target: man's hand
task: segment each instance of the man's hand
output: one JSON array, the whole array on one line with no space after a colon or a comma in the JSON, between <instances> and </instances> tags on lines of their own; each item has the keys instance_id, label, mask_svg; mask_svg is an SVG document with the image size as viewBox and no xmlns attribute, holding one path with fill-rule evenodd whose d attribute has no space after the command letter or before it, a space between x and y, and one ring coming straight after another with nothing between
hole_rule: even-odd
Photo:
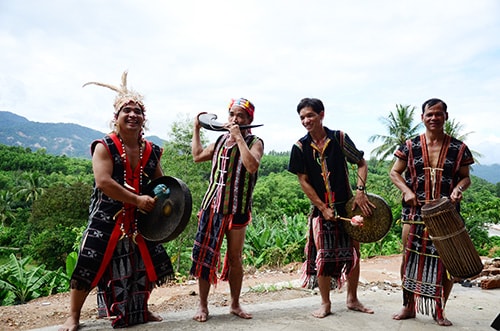
<instances>
[{"instance_id":1,"label":"man's hand","mask_svg":"<svg viewBox=\"0 0 500 331\"><path fill-rule=\"evenodd\" d=\"M148 195L138 195L137 198L137 207L141 210L147 212L148 212L152 211L155 206L157 200Z\"/></svg>"},{"instance_id":2,"label":"man's hand","mask_svg":"<svg viewBox=\"0 0 500 331\"><path fill-rule=\"evenodd\" d=\"M357 206L358 207L360 208L363 214L363 215L367 217L372 215L372 209L375 209L376 207L373 203L369 201L364 191L357 191L352 208L352 210L355 210Z\"/></svg>"},{"instance_id":3,"label":"man's hand","mask_svg":"<svg viewBox=\"0 0 500 331\"><path fill-rule=\"evenodd\" d=\"M410 190L406 190L408 191L403 192L403 200L409 205L413 207L415 207L418 205L418 201L415 193Z\"/></svg>"}]
</instances>

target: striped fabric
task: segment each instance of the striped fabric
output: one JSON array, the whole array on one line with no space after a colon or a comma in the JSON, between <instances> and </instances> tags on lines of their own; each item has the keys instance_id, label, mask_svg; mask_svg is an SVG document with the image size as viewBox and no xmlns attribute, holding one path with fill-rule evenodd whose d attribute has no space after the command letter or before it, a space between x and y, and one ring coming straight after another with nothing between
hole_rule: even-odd
<instances>
[{"instance_id":1,"label":"striped fabric","mask_svg":"<svg viewBox=\"0 0 500 331\"><path fill-rule=\"evenodd\" d=\"M190 272L194 277L206 280L213 284L217 284L217 273L220 269L221 255L220 251L225 232L230 229L247 225L251 220L252 193L257 179L257 173L252 174L247 171L242 162L239 150L236 145L229 146L225 145L230 134L226 134L219 137L215 144L209 185L201 205L201 210L199 214L199 222L192 253L192 266ZM245 140L250 149L255 143L261 139L253 135L247 135ZM228 264L224 261L221 277L222 280L227 280Z\"/></svg>"},{"instance_id":2,"label":"striped fabric","mask_svg":"<svg viewBox=\"0 0 500 331\"><path fill-rule=\"evenodd\" d=\"M241 160L239 150L236 145L230 146L226 146L226 142L229 137L229 133L219 137L216 142L212 162L212 168L210 176L209 186L201 204L201 209L207 209L211 206L214 206L214 213L231 214L247 214L251 209L252 197L253 189L256 183L257 177L257 173L252 174L247 171ZM248 135L244 138L250 149L260 138L253 135Z\"/></svg>"}]
</instances>

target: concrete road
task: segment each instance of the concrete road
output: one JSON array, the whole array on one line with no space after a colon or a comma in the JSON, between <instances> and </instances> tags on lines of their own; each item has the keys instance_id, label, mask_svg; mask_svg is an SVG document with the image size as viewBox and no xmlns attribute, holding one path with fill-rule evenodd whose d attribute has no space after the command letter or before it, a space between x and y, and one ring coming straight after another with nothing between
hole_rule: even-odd
<instances>
[{"instance_id":1,"label":"concrete road","mask_svg":"<svg viewBox=\"0 0 500 331\"><path fill-rule=\"evenodd\" d=\"M386 331L399 330L403 331L438 330L459 330L490 331L494 330L490 325L500 312L500 289L484 290L478 287L466 288L457 283L454 287L446 309L446 317L455 324L451 327L439 327L430 316L418 315L415 319L400 321L392 320L391 315L400 309L402 302L401 290L390 291L377 289L369 289L359 292L359 298L365 305L374 309L376 314L371 315L347 310L345 306L345 293L332 292L332 308L333 314L323 319L318 319L311 316L310 312L319 306L320 300L318 295L305 298L285 301L265 303L245 306L246 310L254 315L252 320L244 320L232 315L228 314L228 307L217 308L210 306L210 317L206 323L200 323L192 320L195 310L189 310L173 313L161 314L165 321L159 322L154 322L128 328L127 330L184 330L188 331L203 330L270 330L355 330ZM81 331L112 330L109 320L89 320L82 323ZM35 330L40 331L48 331L57 330L58 326L54 326Z\"/></svg>"}]
</instances>

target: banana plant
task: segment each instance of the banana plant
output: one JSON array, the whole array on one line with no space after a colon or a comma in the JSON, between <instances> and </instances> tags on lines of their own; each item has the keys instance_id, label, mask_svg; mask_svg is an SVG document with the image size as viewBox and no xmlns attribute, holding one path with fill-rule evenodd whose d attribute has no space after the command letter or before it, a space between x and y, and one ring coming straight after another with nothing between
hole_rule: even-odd
<instances>
[{"instance_id":1,"label":"banana plant","mask_svg":"<svg viewBox=\"0 0 500 331\"><path fill-rule=\"evenodd\" d=\"M32 268L28 267L32 260L31 257L26 257L18 260L15 255L11 253L7 263L0 267L0 291L10 291L15 297L15 302L21 304L25 303L31 300L47 294L46 292L51 290L56 285L54 279L57 276L55 272L45 270L45 265L40 265Z\"/></svg>"}]
</instances>

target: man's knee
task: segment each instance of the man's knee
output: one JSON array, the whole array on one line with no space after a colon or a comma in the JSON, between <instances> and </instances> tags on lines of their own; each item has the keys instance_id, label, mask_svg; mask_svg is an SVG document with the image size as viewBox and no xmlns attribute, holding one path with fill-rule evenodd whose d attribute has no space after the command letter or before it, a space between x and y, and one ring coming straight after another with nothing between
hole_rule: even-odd
<instances>
[{"instance_id":1,"label":"man's knee","mask_svg":"<svg viewBox=\"0 0 500 331\"><path fill-rule=\"evenodd\" d=\"M229 253L228 251L227 256L228 260L227 260L230 267L241 267L242 265L242 256L241 252L233 252Z\"/></svg>"}]
</instances>

